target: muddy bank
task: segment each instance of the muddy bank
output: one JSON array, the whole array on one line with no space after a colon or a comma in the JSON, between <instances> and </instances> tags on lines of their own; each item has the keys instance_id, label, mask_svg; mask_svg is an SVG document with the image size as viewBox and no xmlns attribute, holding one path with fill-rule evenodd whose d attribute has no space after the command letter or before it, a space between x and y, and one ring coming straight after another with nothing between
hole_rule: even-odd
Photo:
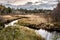
<instances>
[{"instance_id":1,"label":"muddy bank","mask_svg":"<svg viewBox=\"0 0 60 40\"><path fill-rule=\"evenodd\" d=\"M42 23L37 25L36 24L32 24L24 25L24 26L37 30L42 29L46 30L50 32L57 31L55 32L60 32L60 25L56 24L46 24Z\"/></svg>"},{"instance_id":2,"label":"muddy bank","mask_svg":"<svg viewBox=\"0 0 60 40\"><path fill-rule=\"evenodd\" d=\"M60 25L56 24L41 24L43 25L38 25L40 29L43 29L51 32L56 31L56 32L60 32Z\"/></svg>"}]
</instances>

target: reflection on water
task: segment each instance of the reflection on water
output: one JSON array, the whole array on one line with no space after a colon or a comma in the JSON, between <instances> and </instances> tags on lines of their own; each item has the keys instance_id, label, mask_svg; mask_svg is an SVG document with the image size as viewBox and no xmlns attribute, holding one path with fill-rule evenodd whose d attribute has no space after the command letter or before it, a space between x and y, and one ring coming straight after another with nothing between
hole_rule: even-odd
<instances>
[{"instance_id":1,"label":"reflection on water","mask_svg":"<svg viewBox=\"0 0 60 40\"><path fill-rule=\"evenodd\" d=\"M47 40L60 40L60 33L55 32L51 32L51 33L41 29L39 30L35 30L36 33L39 34Z\"/></svg>"},{"instance_id":2,"label":"reflection on water","mask_svg":"<svg viewBox=\"0 0 60 40\"><path fill-rule=\"evenodd\" d=\"M5 27L11 26L15 26L13 25L18 22L18 20L14 20L16 21L13 21L7 24L5 24Z\"/></svg>"}]
</instances>

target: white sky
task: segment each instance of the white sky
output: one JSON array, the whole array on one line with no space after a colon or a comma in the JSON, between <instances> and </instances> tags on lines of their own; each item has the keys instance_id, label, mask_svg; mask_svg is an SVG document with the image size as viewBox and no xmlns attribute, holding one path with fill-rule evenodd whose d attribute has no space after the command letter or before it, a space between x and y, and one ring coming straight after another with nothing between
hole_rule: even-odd
<instances>
[{"instance_id":1,"label":"white sky","mask_svg":"<svg viewBox=\"0 0 60 40\"><path fill-rule=\"evenodd\" d=\"M23 5L28 2L33 2L31 3L40 2L38 4L46 3L51 2L53 3L57 0L0 0L0 3L4 3L5 4L9 3L13 5ZM9 2L8 3L8 1L9 1Z\"/></svg>"},{"instance_id":2,"label":"white sky","mask_svg":"<svg viewBox=\"0 0 60 40\"><path fill-rule=\"evenodd\" d=\"M23 5L28 2L32 2L33 3L39 1L37 0L19 0L14 3L11 4L18 5Z\"/></svg>"}]
</instances>

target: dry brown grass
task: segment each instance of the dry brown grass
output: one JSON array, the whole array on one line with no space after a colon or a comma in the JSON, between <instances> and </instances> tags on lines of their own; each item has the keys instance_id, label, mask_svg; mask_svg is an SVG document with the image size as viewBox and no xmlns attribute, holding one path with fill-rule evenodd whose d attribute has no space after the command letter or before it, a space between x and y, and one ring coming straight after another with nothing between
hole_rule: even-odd
<instances>
[{"instance_id":1,"label":"dry brown grass","mask_svg":"<svg viewBox=\"0 0 60 40\"><path fill-rule=\"evenodd\" d=\"M25 20L27 19L20 19L23 20L30 21L30 23L34 23L39 24L40 23L44 23L48 22L46 18L42 15L38 16L39 15L34 15L30 14L32 15L0 15L0 16L4 18L4 20L11 20L23 17L29 17L29 19Z\"/></svg>"},{"instance_id":2,"label":"dry brown grass","mask_svg":"<svg viewBox=\"0 0 60 40\"><path fill-rule=\"evenodd\" d=\"M42 23L47 23L47 20L44 18L39 16L33 15L28 15L26 16L30 18L23 18L18 21L25 23L36 24L36 25Z\"/></svg>"}]
</instances>

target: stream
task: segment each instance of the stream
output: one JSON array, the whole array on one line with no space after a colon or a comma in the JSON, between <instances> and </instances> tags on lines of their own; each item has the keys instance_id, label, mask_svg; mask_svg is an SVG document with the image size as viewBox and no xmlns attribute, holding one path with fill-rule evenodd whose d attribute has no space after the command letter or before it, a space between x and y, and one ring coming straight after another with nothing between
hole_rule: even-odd
<instances>
[{"instance_id":1,"label":"stream","mask_svg":"<svg viewBox=\"0 0 60 40\"><path fill-rule=\"evenodd\" d=\"M49 32L42 29L38 30L35 30L36 34L38 34L42 36L44 38L46 39L44 40L60 40L60 33L55 32L57 31L51 32Z\"/></svg>"},{"instance_id":2,"label":"stream","mask_svg":"<svg viewBox=\"0 0 60 40\"><path fill-rule=\"evenodd\" d=\"M5 24L5 28L9 26L15 26L13 25L19 21L17 20L15 20L7 24Z\"/></svg>"},{"instance_id":3,"label":"stream","mask_svg":"<svg viewBox=\"0 0 60 40\"><path fill-rule=\"evenodd\" d=\"M44 38L46 39L44 40L60 40L60 33L55 32L57 31L51 32L49 32L42 29L38 30L35 30L36 34L38 34L42 36ZM14 26L14 24L18 22L18 20L14 20L16 21L13 21L7 24L5 24L5 28L9 26Z\"/></svg>"}]
</instances>

